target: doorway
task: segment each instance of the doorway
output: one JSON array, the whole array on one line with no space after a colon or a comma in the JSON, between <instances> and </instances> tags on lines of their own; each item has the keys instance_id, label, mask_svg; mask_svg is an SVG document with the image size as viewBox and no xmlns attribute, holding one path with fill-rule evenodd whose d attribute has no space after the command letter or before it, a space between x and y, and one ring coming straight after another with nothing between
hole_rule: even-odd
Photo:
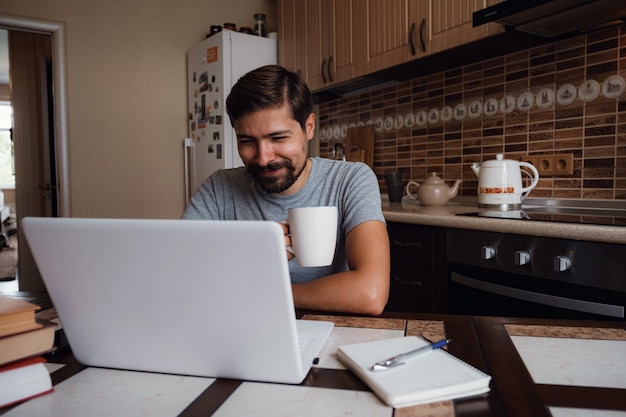
<instances>
[{"instance_id":1,"label":"doorway","mask_svg":"<svg viewBox=\"0 0 626 417\"><path fill-rule=\"evenodd\" d=\"M0 26L9 31L11 71L11 98L14 109L14 136L16 179L16 209L18 241L23 241L23 235L19 227L19 220L26 216L70 216L69 201L69 181L65 78L64 29L62 25L0 15ZM27 245L21 243L18 247L18 280L19 290L37 292L46 290Z\"/></svg>"}]
</instances>

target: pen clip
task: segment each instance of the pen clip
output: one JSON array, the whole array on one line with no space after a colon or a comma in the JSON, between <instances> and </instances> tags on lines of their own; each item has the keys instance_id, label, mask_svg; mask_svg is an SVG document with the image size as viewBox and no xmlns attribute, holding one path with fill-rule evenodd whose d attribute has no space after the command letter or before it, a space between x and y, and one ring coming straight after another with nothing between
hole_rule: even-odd
<instances>
[{"instance_id":1,"label":"pen clip","mask_svg":"<svg viewBox=\"0 0 626 417\"><path fill-rule=\"evenodd\" d=\"M370 369L372 371L382 371L386 370L405 364L409 360L422 354L436 350L447 345L451 340L449 339L444 339L426 346L421 347L408 352L403 353L389 358L383 361L378 362L371 366Z\"/></svg>"}]
</instances>

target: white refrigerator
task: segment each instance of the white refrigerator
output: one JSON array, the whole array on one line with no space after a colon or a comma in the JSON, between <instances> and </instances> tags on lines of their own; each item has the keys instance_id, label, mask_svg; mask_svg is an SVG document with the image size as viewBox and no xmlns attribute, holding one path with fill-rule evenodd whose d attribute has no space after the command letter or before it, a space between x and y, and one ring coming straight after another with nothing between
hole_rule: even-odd
<instances>
[{"instance_id":1,"label":"white refrigerator","mask_svg":"<svg viewBox=\"0 0 626 417\"><path fill-rule=\"evenodd\" d=\"M187 55L188 89L188 110L189 136L184 141L185 188L185 201L189 200L197 188L210 174L219 169L244 166L237 152L236 136L225 109L225 103L232 86L245 73L262 66L277 63L277 40L226 30L215 34L188 50Z\"/></svg>"}]
</instances>

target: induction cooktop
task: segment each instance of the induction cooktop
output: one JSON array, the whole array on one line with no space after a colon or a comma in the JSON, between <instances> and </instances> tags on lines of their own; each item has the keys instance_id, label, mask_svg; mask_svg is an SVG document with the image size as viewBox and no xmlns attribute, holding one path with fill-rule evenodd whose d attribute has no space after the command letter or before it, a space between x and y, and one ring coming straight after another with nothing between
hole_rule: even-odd
<instances>
[{"instance_id":1,"label":"induction cooktop","mask_svg":"<svg viewBox=\"0 0 626 417\"><path fill-rule=\"evenodd\" d=\"M479 209L478 212L459 214L462 215L480 217L486 217L502 219L525 220L544 221L583 224L626 226L626 210L616 209L604 209L584 207L539 206L531 206L529 207L524 207L520 210L505 211L486 209Z\"/></svg>"}]
</instances>

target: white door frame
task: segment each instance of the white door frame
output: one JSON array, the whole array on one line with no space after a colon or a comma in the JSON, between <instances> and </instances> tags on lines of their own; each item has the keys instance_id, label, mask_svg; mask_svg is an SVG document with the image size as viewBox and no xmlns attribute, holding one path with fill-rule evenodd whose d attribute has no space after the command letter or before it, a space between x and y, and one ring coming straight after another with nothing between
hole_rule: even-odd
<instances>
[{"instance_id":1,"label":"white door frame","mask_svg":"<svg viewBox=\"0 0 626 417\"><path fill-rule=\"evenodd\" d=\"M71 217L69 155L68 119L66 73L66 52L65 25L61 23L16 16L0 14L0 26L10 29L27 30L49 33L52 35L53 95L54 121L58 188L57 190L59 217Z\"/></svg>"}]
</instances>

